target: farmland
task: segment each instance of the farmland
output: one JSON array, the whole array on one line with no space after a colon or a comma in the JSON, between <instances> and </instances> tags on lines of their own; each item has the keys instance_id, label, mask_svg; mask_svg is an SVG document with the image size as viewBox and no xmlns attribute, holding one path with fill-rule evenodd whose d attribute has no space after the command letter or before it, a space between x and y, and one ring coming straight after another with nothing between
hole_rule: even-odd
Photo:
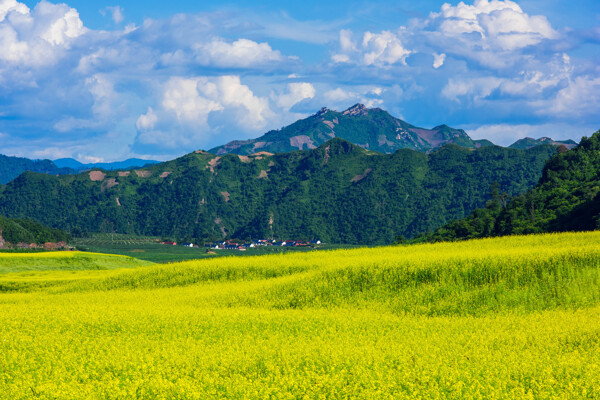
<instances>
[{"instance_id":1,"label":"farmland","mask_svg":"<svg viewBox=\"0 0 600 400\"><path fill-rule=\"evenodd\" d=\"M78 249L99 253L123 255L158 263L163 263L228 256L251 256L302 251L319 250L328 250L342 248L354 248L360 246L327 244L309 248L295 248L274 246L255 248L249 248L245 251L220 249L209 253L205 247L195 248L180 246L162 245L158 237L123 234L104 234L98 233L86 238L76 238L74 242Z\"/></svg>"},{"instance_id":2,"label":"farmland","mask_svg":"<svg viewBox=\"0 0 600 400\"><path fill-rule=\"evenodd\" d=\"M126 269L10 272L0 275L0 297L0 399L68 399L72 398L113 399L160 398L176 399L235 398L311 399L486 398L600 398L597 382L600 365L600 232L494 238L463 242L266 255L258 257L223 257Z\"/></svg>"}]
</instances>

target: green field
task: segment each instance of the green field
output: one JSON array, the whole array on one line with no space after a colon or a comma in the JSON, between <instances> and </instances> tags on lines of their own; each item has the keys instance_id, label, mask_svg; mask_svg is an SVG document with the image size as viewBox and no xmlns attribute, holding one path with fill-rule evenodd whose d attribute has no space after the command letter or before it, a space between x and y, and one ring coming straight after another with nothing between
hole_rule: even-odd
<instances>
[{"instance_id":1,"label":"green field","mask_svg":"<svg viewBox=\"0 0 600 400\"><path fill-rule=\"evenodd\" d=\"M256 257L226 257L124 269L85 271L36 271L0 275L0 300L0 399L204 399L208 398L273 399L539 399L600 399L600 232L498 238L464 242L297 253Z\"/></svg>"},{"instance_id":2,"label":"green field","mask_svg":"<svg viewBox=\"0 0 600 400\"><path fill-rule=\"evenodd\" d=\"M64 271L87 270L101 270L127 268L132 268L149 265L154 263L125 256L90 253L71 251L61 251L49 252L42 251L38 252L0 252L0 274L28 271L47 271L60 270Z\"/></svg>"},{"instance_id":3,"label":"green field","mask_svg":"<svg viewBox=\"0 0 600 400\"><path fill-rule=\"evenodd\" d=\"M318 250L329 250L341 248L356 248L360 246L352 245L333 245L329 244L306 248L297 248L273 246L266 247L250 248L245 251L219 249L208 252L205 247L195 248L180 246L162 245L158 237L117 234L96 234L87 238L75 238L75 245L81 250L99 253L125 255L157 263L164 263L200 259L228 256L253 256L277 253L285 253Z\"/></svg>"}]
</instances>

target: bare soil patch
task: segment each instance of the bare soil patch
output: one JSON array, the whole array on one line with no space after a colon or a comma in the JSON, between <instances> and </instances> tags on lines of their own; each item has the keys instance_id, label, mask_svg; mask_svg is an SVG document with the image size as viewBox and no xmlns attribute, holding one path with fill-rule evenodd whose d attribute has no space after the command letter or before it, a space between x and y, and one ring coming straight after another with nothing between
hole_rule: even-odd
<instances>
[{"instance_id":1,"label":"bare soil patch","mask_svg":"<svg viewBox=\"0 0 600 400\"><path fill-rule=\"evenodd\" d=\"M357 182L365 178L372 170L371 168L367 168L363 174L357 175L350 180L350 182Z\"/></svg>"},{"instance_id":2,"label":"bare soil patch","mask_svg":"<svg viewBox=\"0 0 600 400\"><path fill-rule=\"evenodd\" d=\"M90 180L93 181L103 181L106 175L106 174L101 171L90 171L89 174Z\"/></svg>"}]
</instances>

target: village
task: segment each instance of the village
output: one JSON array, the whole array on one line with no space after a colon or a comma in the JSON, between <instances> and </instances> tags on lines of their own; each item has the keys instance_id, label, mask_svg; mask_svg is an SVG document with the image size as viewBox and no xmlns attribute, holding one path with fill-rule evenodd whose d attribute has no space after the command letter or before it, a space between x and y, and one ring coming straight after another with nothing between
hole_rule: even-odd
<instances>
[{"instance_id":1,"label":"village","mask_svg":"<svg viewBox=\"0 0 600 400\"><path fill-rule=\"evenodd\" d=\"M271 246L280 247L309 248L324 244L319 240L304 241L296 240L286 240L262 239L244 241L233 239L225 241L217 241L203 245L208 249L213 250L235 250L244 251L250 248L270 247ZM193 248L199 248L202 246L188 242L179 244L173 241L162 241L161 245L181 246Z\"/></svg>"}]
</instances>

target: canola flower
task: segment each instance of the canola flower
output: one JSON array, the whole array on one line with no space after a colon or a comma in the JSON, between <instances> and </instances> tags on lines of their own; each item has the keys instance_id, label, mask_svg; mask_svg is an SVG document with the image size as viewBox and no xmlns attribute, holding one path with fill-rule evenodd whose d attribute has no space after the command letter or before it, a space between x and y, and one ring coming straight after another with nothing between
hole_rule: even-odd
<instances>
[{"instance_id":1,"label":"canola flower","mask_svg":"<svg viewBox=\"0 0 600 400\"><path fill-rule=\"evenodd\" d=\"M553 399L600 398L598 379L600 375L600 232L498 238L465 242L343 250L258 257L223 258L120 270L92 271L42 271L0 276L0 306L0 399L204 399L209 398L236 399L437 399Z\"/></svg>"}]
</instances>

